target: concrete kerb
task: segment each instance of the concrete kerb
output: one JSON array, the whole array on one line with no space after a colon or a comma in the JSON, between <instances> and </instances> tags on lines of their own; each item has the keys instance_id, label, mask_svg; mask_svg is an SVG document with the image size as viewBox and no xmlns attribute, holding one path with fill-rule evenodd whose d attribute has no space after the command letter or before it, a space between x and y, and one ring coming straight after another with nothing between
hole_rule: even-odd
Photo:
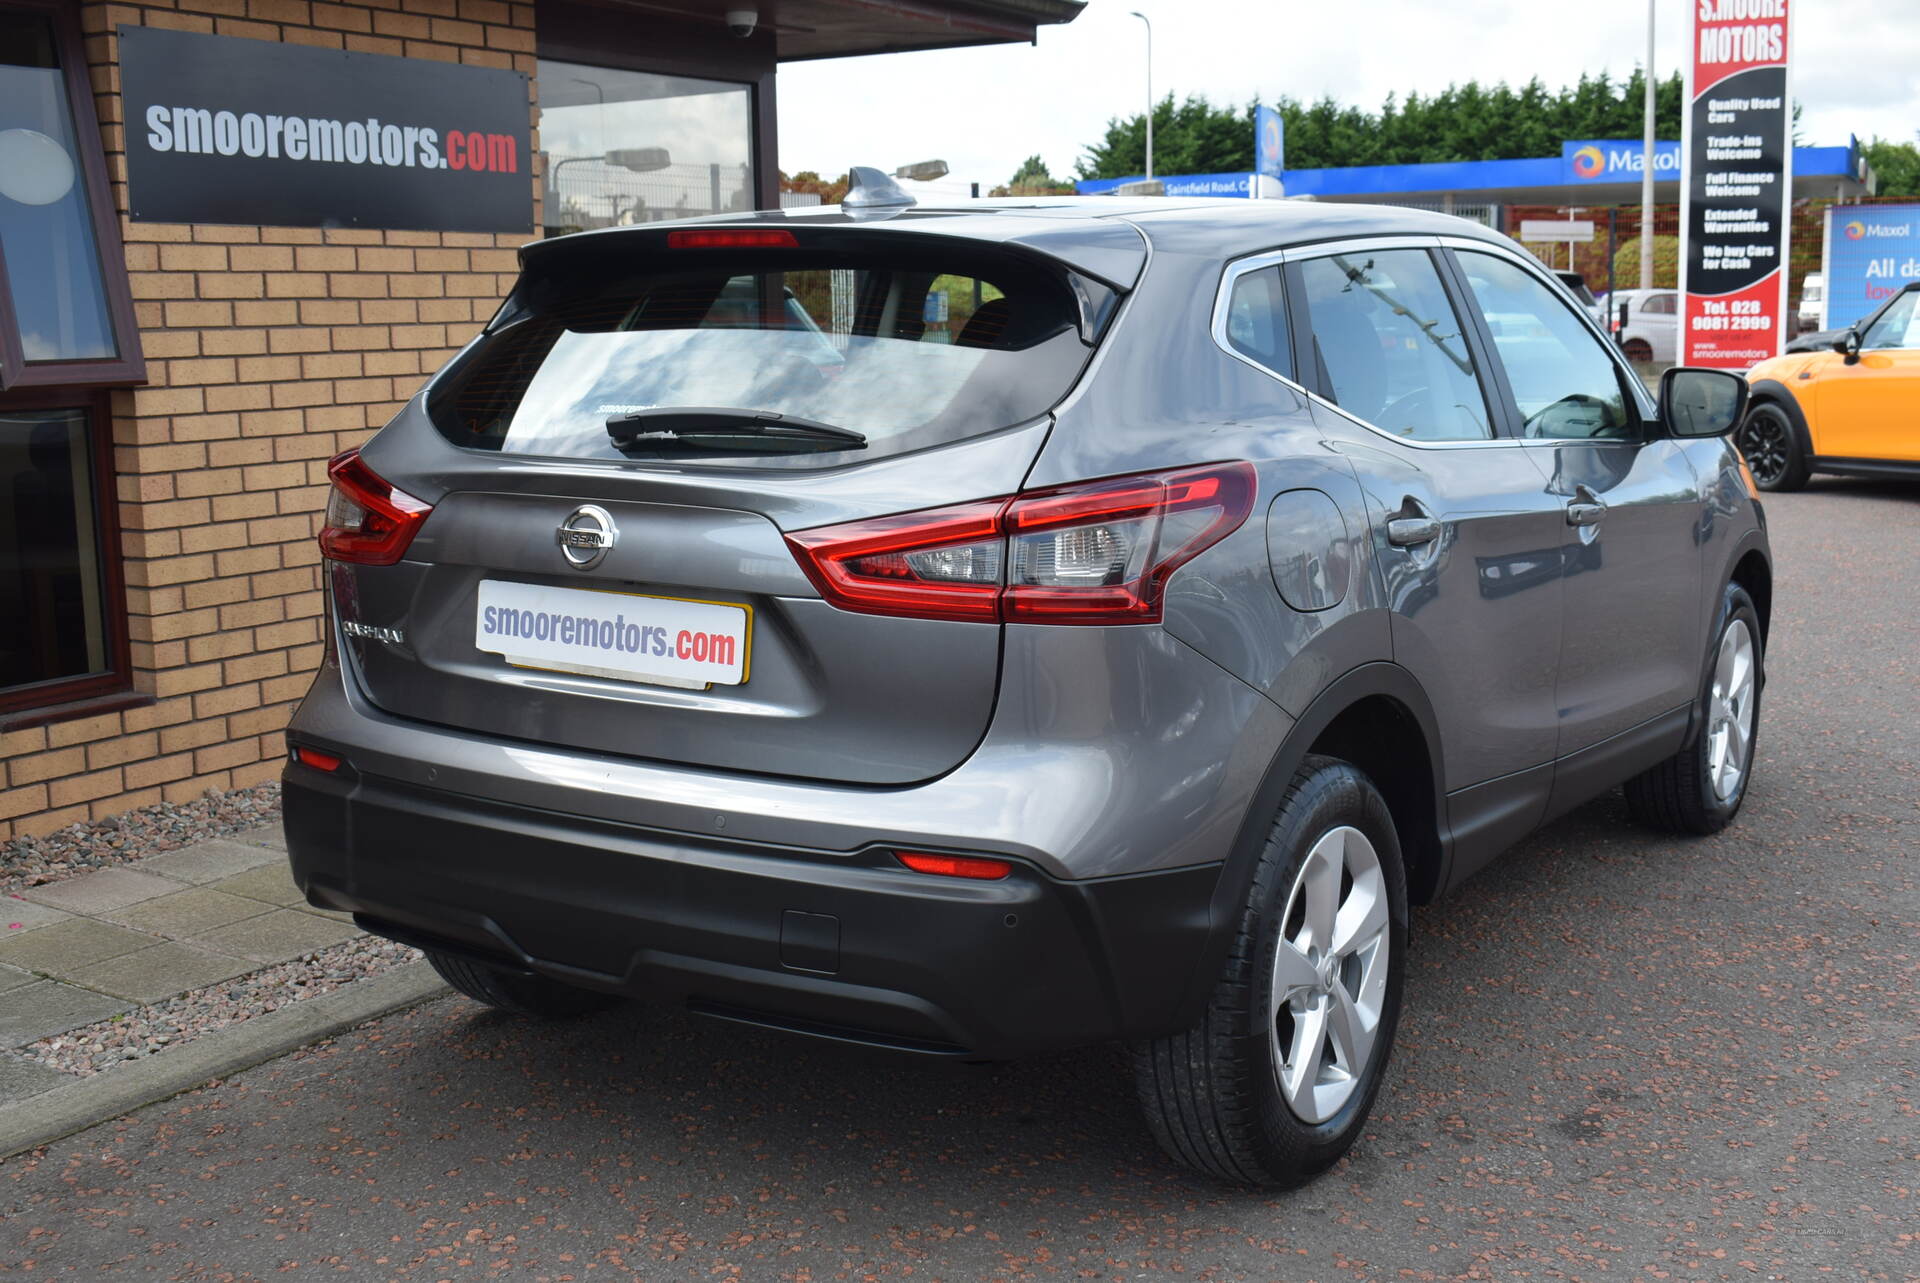
<instances>
[{"instance_id":1,"label":"concrete kerb","mask_svg":"<svg viewBox=\"0 0 1920 1283\"><path fill-rule=\"evenodd\" d=\"M122 1064L95 1076L45 1091L0 1109L0 1159L4 1159L246 1069L394 1011L417 1005L450 992L426 962L418 962L207 1034L143 1060Z\"/></svg>"}]
</instances>

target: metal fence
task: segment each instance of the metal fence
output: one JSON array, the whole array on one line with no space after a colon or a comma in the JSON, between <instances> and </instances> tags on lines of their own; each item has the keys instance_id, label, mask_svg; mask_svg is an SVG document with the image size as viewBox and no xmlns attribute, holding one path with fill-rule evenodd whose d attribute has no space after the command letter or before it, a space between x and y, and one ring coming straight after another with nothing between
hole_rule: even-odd
<instances>
[{"instance_id":1,"label":"metal fence","mask_svg":"<svg viewBox=\"0 0 1920 1283\"><path fill-rule=\"evenodd\" d=\"M1415 209L1448 214L1479 223L1490 228L1499 229L1502 207L1498 204L1471 203L1436 200L1391 200L1376 202L1399 208Z\"/></svg>"},{"instance_id":2,"label":"metal fence","mask_svg":"<svg viewBox=\"0 0 1920 1283\"><path fill-rule=\"evenodd\" d=\"M1596 295L1612 289L1639 287L1638 248L1641 229L1641 207L1636 205L1615 207L1508 206L1503 229L1515 235L1523 219L1590 220L1596 225L1593 242L1573 245L1572 264ZM1788 264L1788 316L1796 317L1806 273L1821 271L1824 210L1832 205L1915 204L1914 196L1848 198L1800 198L1793 202ZM1679 206L1667 204L1654 207L1655 285L1667 288L1676 287L1679 244ZM1562 269L1568 267L1568 245L1561 243L1527 245L1545 264Z\"/></svg>"},{"instance_id":3,"label":"metal fence","mask_svg":"<svg viewBox=\"0 0 1920 1283\"><path fill-rule=\"evenodd\" d=\"M642 172L607 163L602 157L547 157L544 220L548 235L749 209L753 207L750 167L742 165L676 163Z\"/></svg>"}]
</instances>

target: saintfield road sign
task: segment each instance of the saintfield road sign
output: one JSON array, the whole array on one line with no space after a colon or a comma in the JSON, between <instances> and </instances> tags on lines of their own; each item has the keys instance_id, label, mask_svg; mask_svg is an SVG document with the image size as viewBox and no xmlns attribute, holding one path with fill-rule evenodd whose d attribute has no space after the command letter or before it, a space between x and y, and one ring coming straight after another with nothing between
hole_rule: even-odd
<instances>
[{"instance_id":1,"label":"saintfield road sign","mask_svg":"<svg viewBox=\"0 0 1920 1283\"><path fill-rule=\"evenodd\" d=\"M123 25L119 29L127 140L130 215L134 221L526 233L532 231L532 167L528 77L518 72Z\"/></svg>"}]
</instances>

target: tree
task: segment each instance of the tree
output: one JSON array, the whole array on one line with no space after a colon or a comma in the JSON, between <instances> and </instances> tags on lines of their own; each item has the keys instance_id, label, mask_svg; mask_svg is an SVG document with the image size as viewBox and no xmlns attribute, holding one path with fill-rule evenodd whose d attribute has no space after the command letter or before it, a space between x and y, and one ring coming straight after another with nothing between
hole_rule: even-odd
<instances>
[{"instance_id":1,"label":"tree","mask_svg":"<svg viewBox=\"0 0 1920 1283\"><path fill-rule=\"evenodd\" d=\"M816 171L800 171L789 177L783 170L778 178L781 192L810 193L820 195L822 205L836 205L842 202L850 183L850 175L844 173L834 180L825 180Z\"/></svg>"},{"instance_id":2,"label":"tree","mask_svg":"<svg viewBox=\"0 0 1920 1283\"><path fill-rule=\"evenodd\" d=\"M1680 237L1676 235L1656 235L1654 239L1654 288L1677 288L1680 247ZM1614 253L1614 278L1619 288L1637 287L1640 273L1640 239L1637 235L1622 241Z\"/></svg>"},{"instance_id":3,"label":"tree","mask_svg":"<svg viewBox=\"0 0 1920 1283\"><path fill-rule=\"evenodd\" d=\"M1893 142L1876 137L1862 146L1863 153L1878 177L1878 194L1885 196L1920 196L1920 149L1910 142Z\"/></svg>"},{"instance_id":4,"label":"tree","mask_svg":"<svg viewBox=\"0 0 1920 1283\"><path fill-rule=\"evenodd\" d=\"M1324 98L1308 104L1283 96L1273 104L1285 120L1287 167L1297 169L1552 156L1564 139L1628 139L1642 136L1644 79L1638 70L1618 84L1605 73L1582 77L1575 85L1549 92L1537 78L1516 89L1504 82L1487 87L1473 80L1430 95L1389 95L1377 113ZM1177 104L1171 95L1154 105L1155 169L1162 173L1237 172L1253 166L1253 105L1221 108L1193 95ZM1110 119L1102 139L1088 146L1076 169L1082 178L1114 178L1142 174L1144 167L1144 116ZM1655 84L1657 131L1665 138L1679 137L1684 90L1678 73Z\"/></svg>"},{"instance_id":5,"label":"tree","mask_svg":"<svg viewBox=\"0 0 1920 1283\"><path fill-rule=\"evenodd\" d=\"M1072 184L1055 179L1040 156L1036 154L1026 159L1016 171L1006 185L993 188L989 195L995 197L1071 194L1076 190Z\"/></svg>"}]
</instances>

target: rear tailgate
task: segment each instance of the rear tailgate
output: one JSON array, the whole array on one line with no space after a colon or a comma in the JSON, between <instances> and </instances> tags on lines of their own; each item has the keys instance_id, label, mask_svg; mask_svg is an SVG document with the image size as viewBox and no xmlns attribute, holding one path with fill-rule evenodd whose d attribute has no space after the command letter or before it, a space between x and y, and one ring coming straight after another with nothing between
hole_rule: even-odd
<instances>
[{"instance_id":1,"label":"rear tailgate","mask_svg":"<svg viewBox=\"0 0 1920 1283\"><path fill-rule=\"evenodd\" d=\"M1001 628L993 622L856 614L823 602L785 542L784 532L1015 492L1045 439L1051 407L1073 386L1097 341L1075 296L1112 291L1038 257L925 244L894 234L887 249L825 236L763 272L752 254L713 259L712 282L654 244L631 245L591 282L532 269L494 327L364 451L363 460L386 482L432 507L396 564L327 563L341 643L372 702L394 714L484 734L706 767L886 786L928 779L962 762L984 733L996 696ZM868 436L865 449L810 448L758 454L735 440L723 451L675 441L637 450L610 445L605 421L625 406L740 405L844 425ZM762 323L739 301L743 289L773 300ZM564 528L593 532L569 548Z\"/></svg>"}]
</instances>

